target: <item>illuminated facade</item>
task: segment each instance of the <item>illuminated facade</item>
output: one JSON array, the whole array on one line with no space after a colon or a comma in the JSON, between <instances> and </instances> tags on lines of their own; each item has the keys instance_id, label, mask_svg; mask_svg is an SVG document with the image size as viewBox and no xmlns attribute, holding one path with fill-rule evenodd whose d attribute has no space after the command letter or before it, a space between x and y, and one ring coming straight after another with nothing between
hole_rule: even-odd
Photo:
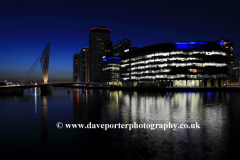
<instances>
[{"instance_id":1,"label":"illuminated facade","mask_svg":"<svg viewBox=\"0 0 240 160\"><path fill-rule=\"evenodd\" d=\"M151 87L181 86L194 86L217 87L223 86L224 81L228 78L229 70L229 57L231 53L229 49L225 46L232 46L232 42L219 41L217 42L187 42L165 43L148 46L144 47L134 50L125 53L121 59L120 64L120 81L122 81L123 86L136 87L134 86L144 87L142 86Z\"/></svg>"},{"instance_id":2,"label":"illuminated facade","mask_svg":"<svg viewBox=\"0 0 240 160\"><path fill-rule=\"evenodd\" d=\"M103 58L102 69L102 79L104 83L110 84L119 85L119 81L120 77L119 73L120 71L120 58L116 57L109 57L104 59Z\"/></svg>"}]
</instances>

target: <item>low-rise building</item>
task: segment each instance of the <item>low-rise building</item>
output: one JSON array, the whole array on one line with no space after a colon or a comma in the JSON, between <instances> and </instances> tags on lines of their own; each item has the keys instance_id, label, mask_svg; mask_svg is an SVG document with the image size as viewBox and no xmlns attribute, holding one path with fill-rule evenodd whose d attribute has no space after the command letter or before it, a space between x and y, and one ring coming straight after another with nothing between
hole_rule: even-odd
<instances>
[{"instance_id":1,"label":"low-rise building","mask_svg":"<svg viewBox=\"0 0 240 160\"><path fill-rule=\"evenodd\" d=\"M193 86L218 87L222 86L228 78L229 72L229 57L231 57L232 52L230 52L229 48L232 48L232 42L228 41L218 41L214 42L183 42L165 43L147 46L124 53L121 59L120 64L120 80L124 86L133 87L137 86L142 87L144 86L149 87L184 86Z\"/></svg>"}]
</instances>

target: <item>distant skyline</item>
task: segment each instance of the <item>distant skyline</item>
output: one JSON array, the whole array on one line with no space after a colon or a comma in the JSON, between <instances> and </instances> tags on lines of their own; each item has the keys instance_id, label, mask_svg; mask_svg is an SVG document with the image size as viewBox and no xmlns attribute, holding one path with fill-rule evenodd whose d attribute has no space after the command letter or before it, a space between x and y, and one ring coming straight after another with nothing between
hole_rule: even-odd
<instances>
[{"instance_id":1,"label":"distant skyline","mask_svg":"<svg viewBox=\"0 0 240 160\"><path fill-rule=\"evenodd\" d=\"M111 40L113 44L125 38L131 40L133 47L141 47L159 43L183 41L215 41L221 38L228 39L234 42L234 53L240 52L240 23L239 19L240 11L240 2L232 0L226 1L221 0L215 1L204 0L200 1L193 0L171 1L159 1L154 0L148 1L129 1L125 0L119 1L104 0L100 1L96 1L90 0L85 2L75 1L50 1L25 1L9 0L9 1L0 1L0 81L6 80L11 81L19 81L28 70L43 50L49 40L56 46L65 52L71 59L75 53L79 53L82 47L88 47L90 29L99 26L105 26L111 29ZM50 80L52 75L49 75Z\"/></svg>"}]
</instances>

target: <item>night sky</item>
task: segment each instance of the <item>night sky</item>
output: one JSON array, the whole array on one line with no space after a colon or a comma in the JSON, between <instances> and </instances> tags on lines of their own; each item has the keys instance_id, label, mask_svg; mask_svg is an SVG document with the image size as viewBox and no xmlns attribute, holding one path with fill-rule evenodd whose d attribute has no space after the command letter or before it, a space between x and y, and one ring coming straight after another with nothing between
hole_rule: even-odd
<instances>
[{"instance_id":1,"label":"night sky","mask_svg":"<svg viewBox=\"0 0 240 160\"><path fill-rule=\"evenodd\" d=\"M0 81L6 80L11 81L19 81L21 79L41 53L49 40L54 45L63 51L72 60L73 54L78 53L82 47L88 47L89 37L88 39L90 29L99 26L105 26L111 29L111 40L113 44L124 38L131 39L133 47L141 47L153 44L168 42L185 41L215 41L221 38L229 39L234 42L234 53L240 52L240 1L234 0L170 0L167 1L155 0L144 1L140 0L135 1L127 0L114 1L114 0L92 0L84 1L58 0L54 1L34 0L25 1L23 0L10 0L6 1L0 0L0 7ZM41 81L40 69L33 74L29 80L37 80ZM57 77L56 72L50 72L49 78L52 80ZM72 62L66 62L66 65L72 66ZM68 72L73 72L70 68Z\"/></svg>"}]
</instances>

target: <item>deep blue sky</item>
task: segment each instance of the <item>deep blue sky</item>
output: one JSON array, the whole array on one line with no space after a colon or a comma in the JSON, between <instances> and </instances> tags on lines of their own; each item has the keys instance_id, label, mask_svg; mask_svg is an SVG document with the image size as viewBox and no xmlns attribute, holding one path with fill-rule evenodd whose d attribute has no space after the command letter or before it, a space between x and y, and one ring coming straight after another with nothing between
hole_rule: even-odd
<instances>
[{"instance_id":1,"label":"deep blue sky","mask_svg":"<svg viewBox=\"0 0 240 160\"><path fill-rule=\"evenodd\" d=\"M99 25L106 26L111 29L111 40L115 43L124 38L132 40L132 46L141 47L148 45L167 42L182 41L214 41L223 38L235 41L234 48L234 53L240 52L240 1L234 0L171 0L166 1L156 0L139 0L135 1L127 0L122 0L118 1L112 0L90 0L86 1L56 0L51 1L37 0L31 0L27 1L21 0L0 1L0 81L7 79L9 81L19 81L31 66L43 50L49 40L56 46L62 50L72 59L73 54L79 52L82 47L88 47L88 37L90 29ZM39 80L33 75L30 80ZM71 67L73 64L65 63ZM39 69L36 73L41 71Z\"/></svg>"}]
</instances>

